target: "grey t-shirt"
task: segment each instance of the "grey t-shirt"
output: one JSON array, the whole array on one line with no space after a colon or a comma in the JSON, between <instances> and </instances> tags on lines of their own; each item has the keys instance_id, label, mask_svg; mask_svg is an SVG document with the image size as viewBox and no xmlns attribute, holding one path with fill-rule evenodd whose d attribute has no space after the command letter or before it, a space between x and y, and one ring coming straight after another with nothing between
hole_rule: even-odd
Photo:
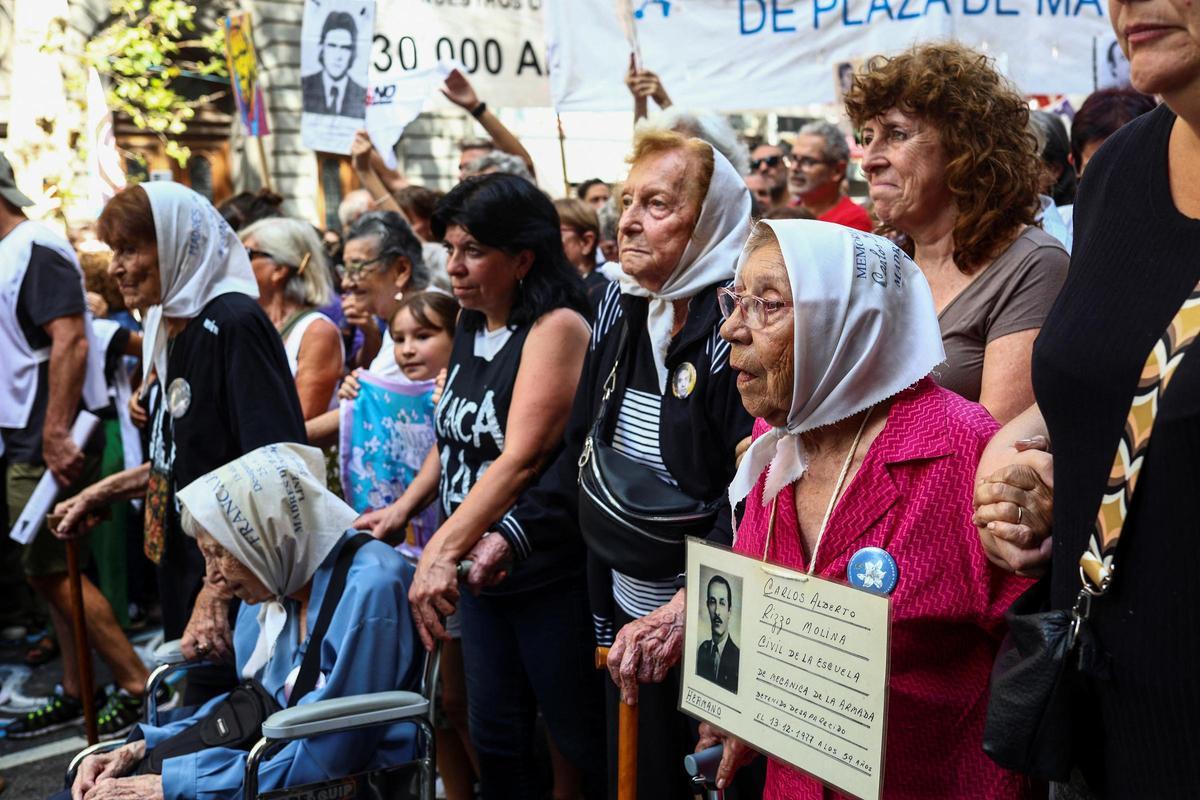
<instances>
[{"instance_id":1,"label":"grey t-shirt","mask_svg":"<svg viewBox=\"0 0 1200 800\"><path fill-rule=\"evenodd\" d=\"M947 362L934 369L933 376L940 385L974 402L980 399L985 348L991 341L1016 332L1040 328L1049 312L1065 280L1069 263L1069 255L1058 240L1040 228L1028 227L1003 253L941 311L939 321Z\"/></svg>"}]
</instances>

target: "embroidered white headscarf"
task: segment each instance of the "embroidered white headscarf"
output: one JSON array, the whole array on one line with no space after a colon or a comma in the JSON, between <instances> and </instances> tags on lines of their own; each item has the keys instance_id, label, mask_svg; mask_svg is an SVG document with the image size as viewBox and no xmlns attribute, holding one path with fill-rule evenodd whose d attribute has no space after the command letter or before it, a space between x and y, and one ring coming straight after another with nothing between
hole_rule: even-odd
<instances>
[{"instance_id":1,"label":"embroidered white headscarf","mask_svg":"<svg viewBox=\"0 0 1200 800\"><path fill-rule=\"evenodd\" d=\"M258 298L257 285L246 251L234 231L209 202L196 192L178 183L153 181L141 184L149 199L154 219L157 242L161 288L161 303L149 308L143 322L143 379L154 366L162 385L167 386L167 334L165 318L193 318L215 297L232 291Z\"/></svg>"},{"instance_id":2,"label":"embroidered white headscarf","mask_svg":"<svg viewBox=\"0 0 1200 800\"><path fill-rule=\"evenodd\" d=\"M945 357L935 307L928 284L917 265L888 239L835 224L810 220L760 221L772 230L781 249L792 292L794 377L791 405L785 427L774 428L757 438L744 456L729 490L733 505L748 496L764 468L769 470L762 501L766 504L783 488L803 476L808 462L800 434L846 419L895 395L929 374ZM740 272L749 254L742 254L738 268Z\"/></svg>"},{"instance_id":3,"label":"embroidered white headscarf","mask_svg":"<svg viewBox=\"0 0 1200 800\"><path fill-rule=\"evenodd\" d=\"M740 253L750 230L751 196L743 179L725 157L713 147L714 171L691 238L675 270L656 294L640 286L629 274L612 270L603 272L608 278L618 280L622 293L650 298L647 322L659 384L659 392L665 392L667 380L666 358L674 322L674 301L691 297L704 288L732 277Z\"/></svg>"},{"instance_id":4,"label":"embroidered white headscarf","mask_svg":"<svg viewBox=\"0 0 1200 800\"><path fill-rule=\"evenodd\" d=\"M326 488L324 455L318 448L289 443L265 445L198 478L178 493L178 500L197 524L257 577L275 596L260 606L258 617L260 632L253 652L243 670L243 677L254 677L269 660L287 620L284 598L305 586L358 514Z\"/></svg>"}]
</instances>

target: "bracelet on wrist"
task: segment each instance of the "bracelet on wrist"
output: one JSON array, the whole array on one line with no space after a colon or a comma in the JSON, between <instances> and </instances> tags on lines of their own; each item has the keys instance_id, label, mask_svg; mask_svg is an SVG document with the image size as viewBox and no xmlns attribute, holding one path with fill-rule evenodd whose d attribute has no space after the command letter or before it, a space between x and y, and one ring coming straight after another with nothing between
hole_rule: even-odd
<instances>
[{"instance_id":1,"label":"bracelet on wrist","mask_svg":"<svg viewBox=\"0 0 1200 800\"><path fill-rule=\"evenodd\" d=\"M469 112L475 119L479 119L483 113L487 112L487 104L484 102L480 102Z\"/></svg>"}]
</instances>

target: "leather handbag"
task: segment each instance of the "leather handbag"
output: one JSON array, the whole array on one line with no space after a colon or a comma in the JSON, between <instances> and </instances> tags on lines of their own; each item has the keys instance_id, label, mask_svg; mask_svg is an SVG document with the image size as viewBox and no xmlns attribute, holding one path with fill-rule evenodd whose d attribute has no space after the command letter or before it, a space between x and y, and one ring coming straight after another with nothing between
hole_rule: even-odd
<instances>
[{"instance_id":1,"label":"leather handbag","mask_svg":"<svg viewBox=\"0 0 1200 800\"><path fill-rule=\"evenodd\" d=\"M281 707L268 690L256 679L247 679L237 686L204 717L195 724L162 741L148 752L138 766L137 774L161 774L164 760L216 747L249 751L262 737L262 724ZM346 541L339 553L312 633L309 638L304 657L287 705L292 708L315 687L319 676L321 646L334 613L344 591L347 576L357 550L374 539L370 534L360 533Z\"/></svg>"},{"instance_id":2,"label":"leather handbag","mask_svg":"<svg viewBox=\"0 0 1200 800\"><path fill-rule=\"evenodd\" d=\"M661 579L681 572L684 565L686 539L690 536L706 536L711 532L720 504L720 497L710 503L695 499L661 478L656 472L605 443L616 423L608 420L614 395L623 393L625 381L618 369L623 358L636 342L629 339L627 323L623 320L616 359L604 385L600 406L579 460L579 523L584 539L592 553L609 567L629 576L645 580Z\"/></svg>"},{"instance_id":3,"label":"leather handbag","mask_svg":"<svg viewBox=\"0 0 1200 800\"><path fill-rule=\"evenodd\" d=\"M1148 357L1130 409L1092 535L1079 563L1081 587L1072 609L1051 609L1049 581L1045 577L1018 598L1006 615L1008 630L993 667L983 743L984 751L1001 767L1045 779L1062 782L1069 780L1074 762L1073 726L1078 720L1085 677L1104 679L1108 660L1088 625L1092 605L1111 589L1115 567L1114 557L1153 428L1160 399L1184 354L1200 333L1200 283L1193 290Z\"/></svg>"}]
</instances>

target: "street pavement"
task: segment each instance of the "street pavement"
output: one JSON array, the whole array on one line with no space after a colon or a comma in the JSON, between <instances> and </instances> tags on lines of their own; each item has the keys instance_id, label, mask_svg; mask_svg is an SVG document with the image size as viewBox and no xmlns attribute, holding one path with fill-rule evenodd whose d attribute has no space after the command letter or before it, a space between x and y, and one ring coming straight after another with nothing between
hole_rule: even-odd
<instances>
[{"instance_id":1,"label":"street pavement","mask_svg":"<svg viewBox=\"0 0 1200 800\"><path fill-rule=\"evenodd\" d=\"M0 773L9 783L2 800L41 800L62 789L64 771L71 758L86 745L82 724L31 739L17 739L0 738ZM62 678L62 663L59 657L50 662L33 669L28 679L19 689L26 696L49 696ZM26 646L0 648L0 676L8 672L2 668L11 665L21 665ZM103 662L94 660L96 686L104 686L112 679ZM14 716L0 712L0 724Z\"/></svg>"}]
</instances>

